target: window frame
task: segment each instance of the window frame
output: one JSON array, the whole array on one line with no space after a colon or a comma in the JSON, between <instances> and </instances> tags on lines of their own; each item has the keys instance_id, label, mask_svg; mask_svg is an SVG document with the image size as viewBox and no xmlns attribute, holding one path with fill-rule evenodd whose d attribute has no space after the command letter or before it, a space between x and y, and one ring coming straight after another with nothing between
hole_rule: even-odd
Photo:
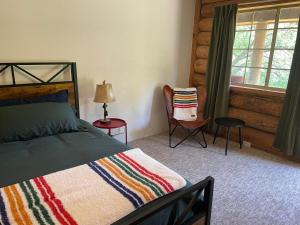
<instances>
[{"instance_id":1,"label":"window frame","mask_svg":"<svg viewBox=\"0 0 300 225\"><path fill-rule=\"evenodd\" d=\"M294 30L299 28L297 27L279 28L280 14L281 9L292 8L300 7L300 4L292 4L294 5L279 6L262 8L254 9L239 9L238 12L239 13L253 12L252 16L251 27L249 30L243 29L234 31L237 32L250 32L249 43L247 48L233 48L233 50L243 50L247 51L246 60L245 66L237 66L231 65L231 68L235 67L238 68L243 68L245 69L243 78L245 78L246 70L248 68L256 68L263 69L267 70L266 75L265 81L265 85L246 84L246 83L239 84L239 83L230 84L231 87L251 88L264 90L267 91L286 92L286 88L269 87L271 73L272 69L277 70L282 70L289 71L292 69L280 68L274 68L272 67L274 56L274 52L277 50L295 50L295 48L283 48L277 49L275 48L278 30ZM253 29L253 21L254 13L259 11L272 10L276 10L276 14L273 28L259 29ZM263 30L267 31L269 30L273 31L271 44L271 48L250 48L250 43L253 31L254 32L257 30ZM256 51L254 50L270 51L268 62L268 66L266 67L260 66L262 67L255 67L247 65L250 51Z\"/></svg>"}]
</instances>

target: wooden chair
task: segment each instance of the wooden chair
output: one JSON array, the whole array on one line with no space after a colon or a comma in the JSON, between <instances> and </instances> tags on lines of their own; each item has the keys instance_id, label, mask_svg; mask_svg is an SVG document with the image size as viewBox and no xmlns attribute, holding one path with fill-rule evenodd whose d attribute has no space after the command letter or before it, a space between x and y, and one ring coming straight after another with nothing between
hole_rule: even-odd
<instances>
[{"instance_id":1,"label":"wooden chair","mask_svg":"<svg viewBox=\"0 0 300 225\"><path fill-rule=\"evenodd\" d=\"M197 116L197 120L193 121L187 121L177 120L173 118L173 110L174 112L173 103L173 90L170 86L166 85L163 88L163 92L165 101L168 120L169 128L169 146L172 148L178 147L177 146L182 143L190 137L195 137L200 132L201 132L203 139L204 144L200 140L196 139L196 140L203 148L207 148L207 144L204 133L204 130L210 119L211 118L204 118L203 113L207 95L206 89L203 87L197 89L198 105ZM172 141L171 139L177 127L180 127L184 129L187 133L185 137L175 145L172 145ZM171 127L174 126L173 128Z\"/></svg>"}]
</instances>

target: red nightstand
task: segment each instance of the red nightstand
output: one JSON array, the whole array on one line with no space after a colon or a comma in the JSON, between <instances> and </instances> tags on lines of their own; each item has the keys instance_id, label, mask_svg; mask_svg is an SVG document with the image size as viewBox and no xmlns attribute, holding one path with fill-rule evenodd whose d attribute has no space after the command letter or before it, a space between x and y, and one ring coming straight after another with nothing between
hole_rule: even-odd
<instances>
[{"instance_id":1,"label":"red nightstand","mask_svg":"<svg viewBox=\"0 0 300 225\"><path fill-rule=\"evenodd\" d=\"M111 129L125 127L125 135L126 145L127 143L127 125L126 121L122 120L123 119L113 118L109 118L111 122L109 123L102 123L98 120L97 120L93 122L93 126L98 127L96 128L107 129L108 131L108 135L111 136Z\"/></svg>"}]
</instances>

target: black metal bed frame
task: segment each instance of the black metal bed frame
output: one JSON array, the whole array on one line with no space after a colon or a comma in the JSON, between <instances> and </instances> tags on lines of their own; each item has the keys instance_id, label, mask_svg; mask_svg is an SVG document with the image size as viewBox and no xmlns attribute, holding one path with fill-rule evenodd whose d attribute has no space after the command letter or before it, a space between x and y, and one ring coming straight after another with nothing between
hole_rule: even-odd
<instances>
[{"instance_id":1,"label":"black metal bed frame","mask_svg":"<svg viewBox=\"0 0 300 225\"><path fill-rule=\"evenodd\" d=\"M137 218L132 219L124 218L112 224L114 225L137 225L161 210L162 210L173 205L172 211L167 224L170 225L192 225L200 219L204 218L204 225L210 225L212 205L214 184L214 178L209 176L203 180L193 185L185 190L181 193L175 199L171 199L166 202L162 205L155 207L145 214L146 213L141 212ZM188 197L190 199L186 206L178 216L176 216L177 208L177 204L181 201L185 201ZM201 201L201 208L199 211L195 211L195 206ZM189 219L187 216L191 211L193 215ZM203 197L202 201L200 199Z\"/></svg>"},{"instance_id":2,"label":"black metal bed frame","mask_svg":"<svg viewBox=\"0 0 300 225\"><path fill-rule=\"evenodd\" d=\"M74 62L21 62L19 63L0 63L0 66L4 66L0 70L0 77L7 69L11 68L10 69L12 80L12 84L4 85L0 85L0 92L2 87L7 87L31 86L51 85L69 83L73 83L75 99L76 116L80 117L79 104L78 90L77 73L76 63ZM59 66L59 65L63 66L62 68L47 80L45 81L41 79L27 70L22 67L23 66L46 66L48 65ZM21 71L29 77L38 82L36 83L30 83L18 84L16 83L15 72L16 69ZM69 68L70 66L71 80L72 81L61 81L57 82L53 81L54 79L60 75Z\"/></svg>"}]
</instances>

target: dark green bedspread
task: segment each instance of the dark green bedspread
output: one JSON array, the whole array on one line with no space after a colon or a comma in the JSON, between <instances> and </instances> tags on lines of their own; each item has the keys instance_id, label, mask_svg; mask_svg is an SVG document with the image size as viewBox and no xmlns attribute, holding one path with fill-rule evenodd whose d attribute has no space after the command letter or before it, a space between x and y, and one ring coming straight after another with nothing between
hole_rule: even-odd
<instances>
[{"instance_id":1,"label":"dark green bedspread","mask_svg":"<svg viewBox=\"0 0 300 225\"><path fill-rule=\"evenodd\" d=\"M110 137L88 123L82 120L82 124L87 128L87 131L70 133L64 133L52 136L42 137L27 141L12 142L0 144L0 187L2 187L26 180L83 164L126 150L131 148L124 144ZM150 209L164 203L165 199L170 198L175 198L183 190L180 190L169 195L151 202L130 214L125 218L119 221L121 225L129 219L132 219L136 216L145 213ZM143 222L142 224L165 224L170 215L171 207L170 207Z\"/></svg>"},{"instance_id":2,"label":"dark green bedspread","mask_svg":"<svg viewBox=\"0 0 300 225\"><path fill-rule=\"evenodd\" d=\"M27 141L10 142L2 144L0 144L0 187L26 180L39 176L87 163L103 157L107 156L129 149L129 147L110 137L101 131L84 121L82 121L83 125L89 130L85 132L62 133L57 135L42 137Z\"/></svg>"}]
</instances>

